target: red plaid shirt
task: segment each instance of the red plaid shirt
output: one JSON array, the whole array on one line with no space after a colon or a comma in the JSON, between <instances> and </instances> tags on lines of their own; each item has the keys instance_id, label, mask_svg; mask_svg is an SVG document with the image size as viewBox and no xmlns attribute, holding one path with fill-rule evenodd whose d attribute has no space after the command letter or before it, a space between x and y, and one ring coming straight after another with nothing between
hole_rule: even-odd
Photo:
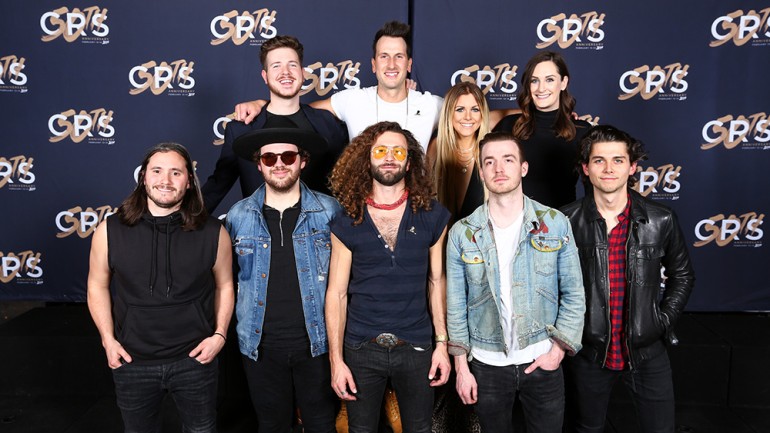
<instances>
[{"instance_id":1,"label":"red plaid shirt","mask_svg":"<svg viewBox=\"0 0 770 433\"><path fill-rule=\"evenodd\" d=\"M622 213L618 215L618 223L610 232L608 238L608 256L610 303L610 320L611 328L610 343L605 363L605 367L611 370L624 370L628 359L627 347L625 343L625 329L624 324L626 320L625 314L626 270L626 244L628 236L630 205L631 201L629 196L627 205Z\"/></svg>"}]
</instances>

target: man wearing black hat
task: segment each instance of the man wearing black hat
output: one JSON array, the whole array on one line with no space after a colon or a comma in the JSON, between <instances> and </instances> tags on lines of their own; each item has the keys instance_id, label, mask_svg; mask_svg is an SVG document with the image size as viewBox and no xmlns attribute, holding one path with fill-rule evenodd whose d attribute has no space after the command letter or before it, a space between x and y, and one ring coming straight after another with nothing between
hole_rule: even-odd
<instances>
[{"instance_id":1,"label":"man wearing black hat","mask_svg":"<svg viewBox=\"0 0 770 433\"><path fill-rule=\"evenodd\" d=\"M329 194L326 179L338 157L348 142L347 130L344 125L330 113L324 110L317 110L305 104L300 104L299 94L304 79L302 63L303 57L303 45L293 36L277 36L262 44L260 58L263 68L262 77L270 92L270 99L265 109L248 125L238 121L229 122L225 131L225 140L214 171L203 186L202 191L207 209L211 214L239 178L243 197L249 197L263 181L259 171L254 170L252 163L237 157L233 150L233 142L235 138L247 132L264 128L268 119L272 117L284 117L289 119L301 129L316 132L326 139L328 145L324 151L308 162L301 176L311 189Z\"/></svg>"},{"instance_id":2,"label":"man wearing black hat","mask_svg":"<svg viewBox=\"0 0 770 433\"><path fill-rule=\"evenodd\" d=\"M324 312L324 305L331 246L329 222L341 208L333 198L309 189L299 178L310 157L324 153L328 147L324 138L314 132L299 129L286 118L277 116L268 118L264 128L248 132L234 139L232 150L236 155L255 164L266 181L251 196L235 204L228 213L226 227L232 239L238 263L237 328L238 339L252 400L259 422L259 432L289 432L292 426L295 399L300 410L305 432L335 433L336 399L330 384L330 370Z\"/></svg>"}]
</instances>

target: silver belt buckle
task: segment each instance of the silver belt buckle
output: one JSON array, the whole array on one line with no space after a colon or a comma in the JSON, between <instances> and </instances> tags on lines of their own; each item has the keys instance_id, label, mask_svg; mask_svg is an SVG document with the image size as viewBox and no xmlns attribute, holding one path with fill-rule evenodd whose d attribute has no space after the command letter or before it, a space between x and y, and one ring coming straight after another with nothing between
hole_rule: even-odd
<instances>
[{"instance_id":1,"label":"silver belt buckle","mask_svg":"<svg viewBox=\"0 0 770 433\"><path fill-rule=\"evenodd\" d=\"M376 337L375 342L382 347L387 348L392 348L397 346L398 342L398 338L394 334L390 333L382 333Z\"/></svg>"}]
</instances>

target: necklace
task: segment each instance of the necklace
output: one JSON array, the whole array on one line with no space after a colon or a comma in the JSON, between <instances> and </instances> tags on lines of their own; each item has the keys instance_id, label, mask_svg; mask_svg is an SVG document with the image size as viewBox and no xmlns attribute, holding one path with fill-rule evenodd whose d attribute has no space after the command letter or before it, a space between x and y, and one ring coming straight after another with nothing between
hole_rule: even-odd
<instances>
[{"instance_id":1,"label":"necklace","mask_svg":"<svg viewBox=\"0 0 770 433\"><path fill-rule=\"evenodd\" d=\"M366 204L380 210L392 210L397 208L407 200L409 194L409 190L405 189L402 195L398 200L393 203L389 204L382 204L376 203L370 196L366 200Z\"/></svg>"},{"instance_id":2,"label":"necklace","mask_svg":"<svg viewBox=\"0 0 770 433\"><path fill-rule=\"evenodd\" d=\"M458 160L458 164L459 164L461 168L461 172L464 174L467 173L468 169L468 167L472 164L475 159L475 156L472 156L467 162L463 163Z\"/></svg>"},{"instance_id":3,"label":"necklace","mask_svg":"<svg viewBox=\"0 0 770 433\"><path fill-rule=\"evenodd\" d=\"M405 109L404 120L403 124L400 122L396 122L401 125L403 129L408 129L409 104L409 92L407 89L407 94L405 100ZM378 123L380 122L379 109L379 105L380 99L378 92L378 86L375 91L376 103L376 122Z\"/></svg>"}]
</instances>

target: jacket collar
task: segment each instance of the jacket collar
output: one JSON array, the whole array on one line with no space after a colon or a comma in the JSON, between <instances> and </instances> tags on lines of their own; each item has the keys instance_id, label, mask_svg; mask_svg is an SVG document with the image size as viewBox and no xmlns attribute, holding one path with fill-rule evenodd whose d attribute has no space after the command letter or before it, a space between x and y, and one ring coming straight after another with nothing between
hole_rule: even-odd
<instances>
[{"instance_id":1,"label":"jacket collar","mask_svg":"<svg viewBox=\"0 0 770 433\"><path fill-rule=\"evenodd\" d=\"M648 220L647 210L643 202L645 199L638 193L632 189L628 188L627 190L630 201L631 199L630 219L638 223L646 223ZM585 213L586 219L591 221L603 219L597 208L593 194L589 194L584 197L583 202L583 208Z\"/></svg>"},{"instance_id":2,"label":"jacket collar","mask_svg":"<svg viewBox=\"0 0 770 433\"><path fill-rule=\"evenodd\" d=\"M323 206L318 199L315 193L311 190L300 180L300 192L301 196L300 203L302 213L313 212L318 212L323 210ZM247 210L257 212L261 215L265 200L266 187L264 183L248 198L247 207L246 205Z\"/></svg>"},{"instance_id":3,"label":"jacket collar","mask_svg":"<svg viewBox=\"0 0 770 433\"><path fill-rule=\"evenodd\" d=\"M473 233L477 232L485 227L489 227L489 215L488 200L487 200L470 215L459 222L468 227ZM538 227L540 223L538 222L532 200L525 196L524 197L524 214L522 227L522 231L529 232Z\"/></svg>"}]
</instances>

